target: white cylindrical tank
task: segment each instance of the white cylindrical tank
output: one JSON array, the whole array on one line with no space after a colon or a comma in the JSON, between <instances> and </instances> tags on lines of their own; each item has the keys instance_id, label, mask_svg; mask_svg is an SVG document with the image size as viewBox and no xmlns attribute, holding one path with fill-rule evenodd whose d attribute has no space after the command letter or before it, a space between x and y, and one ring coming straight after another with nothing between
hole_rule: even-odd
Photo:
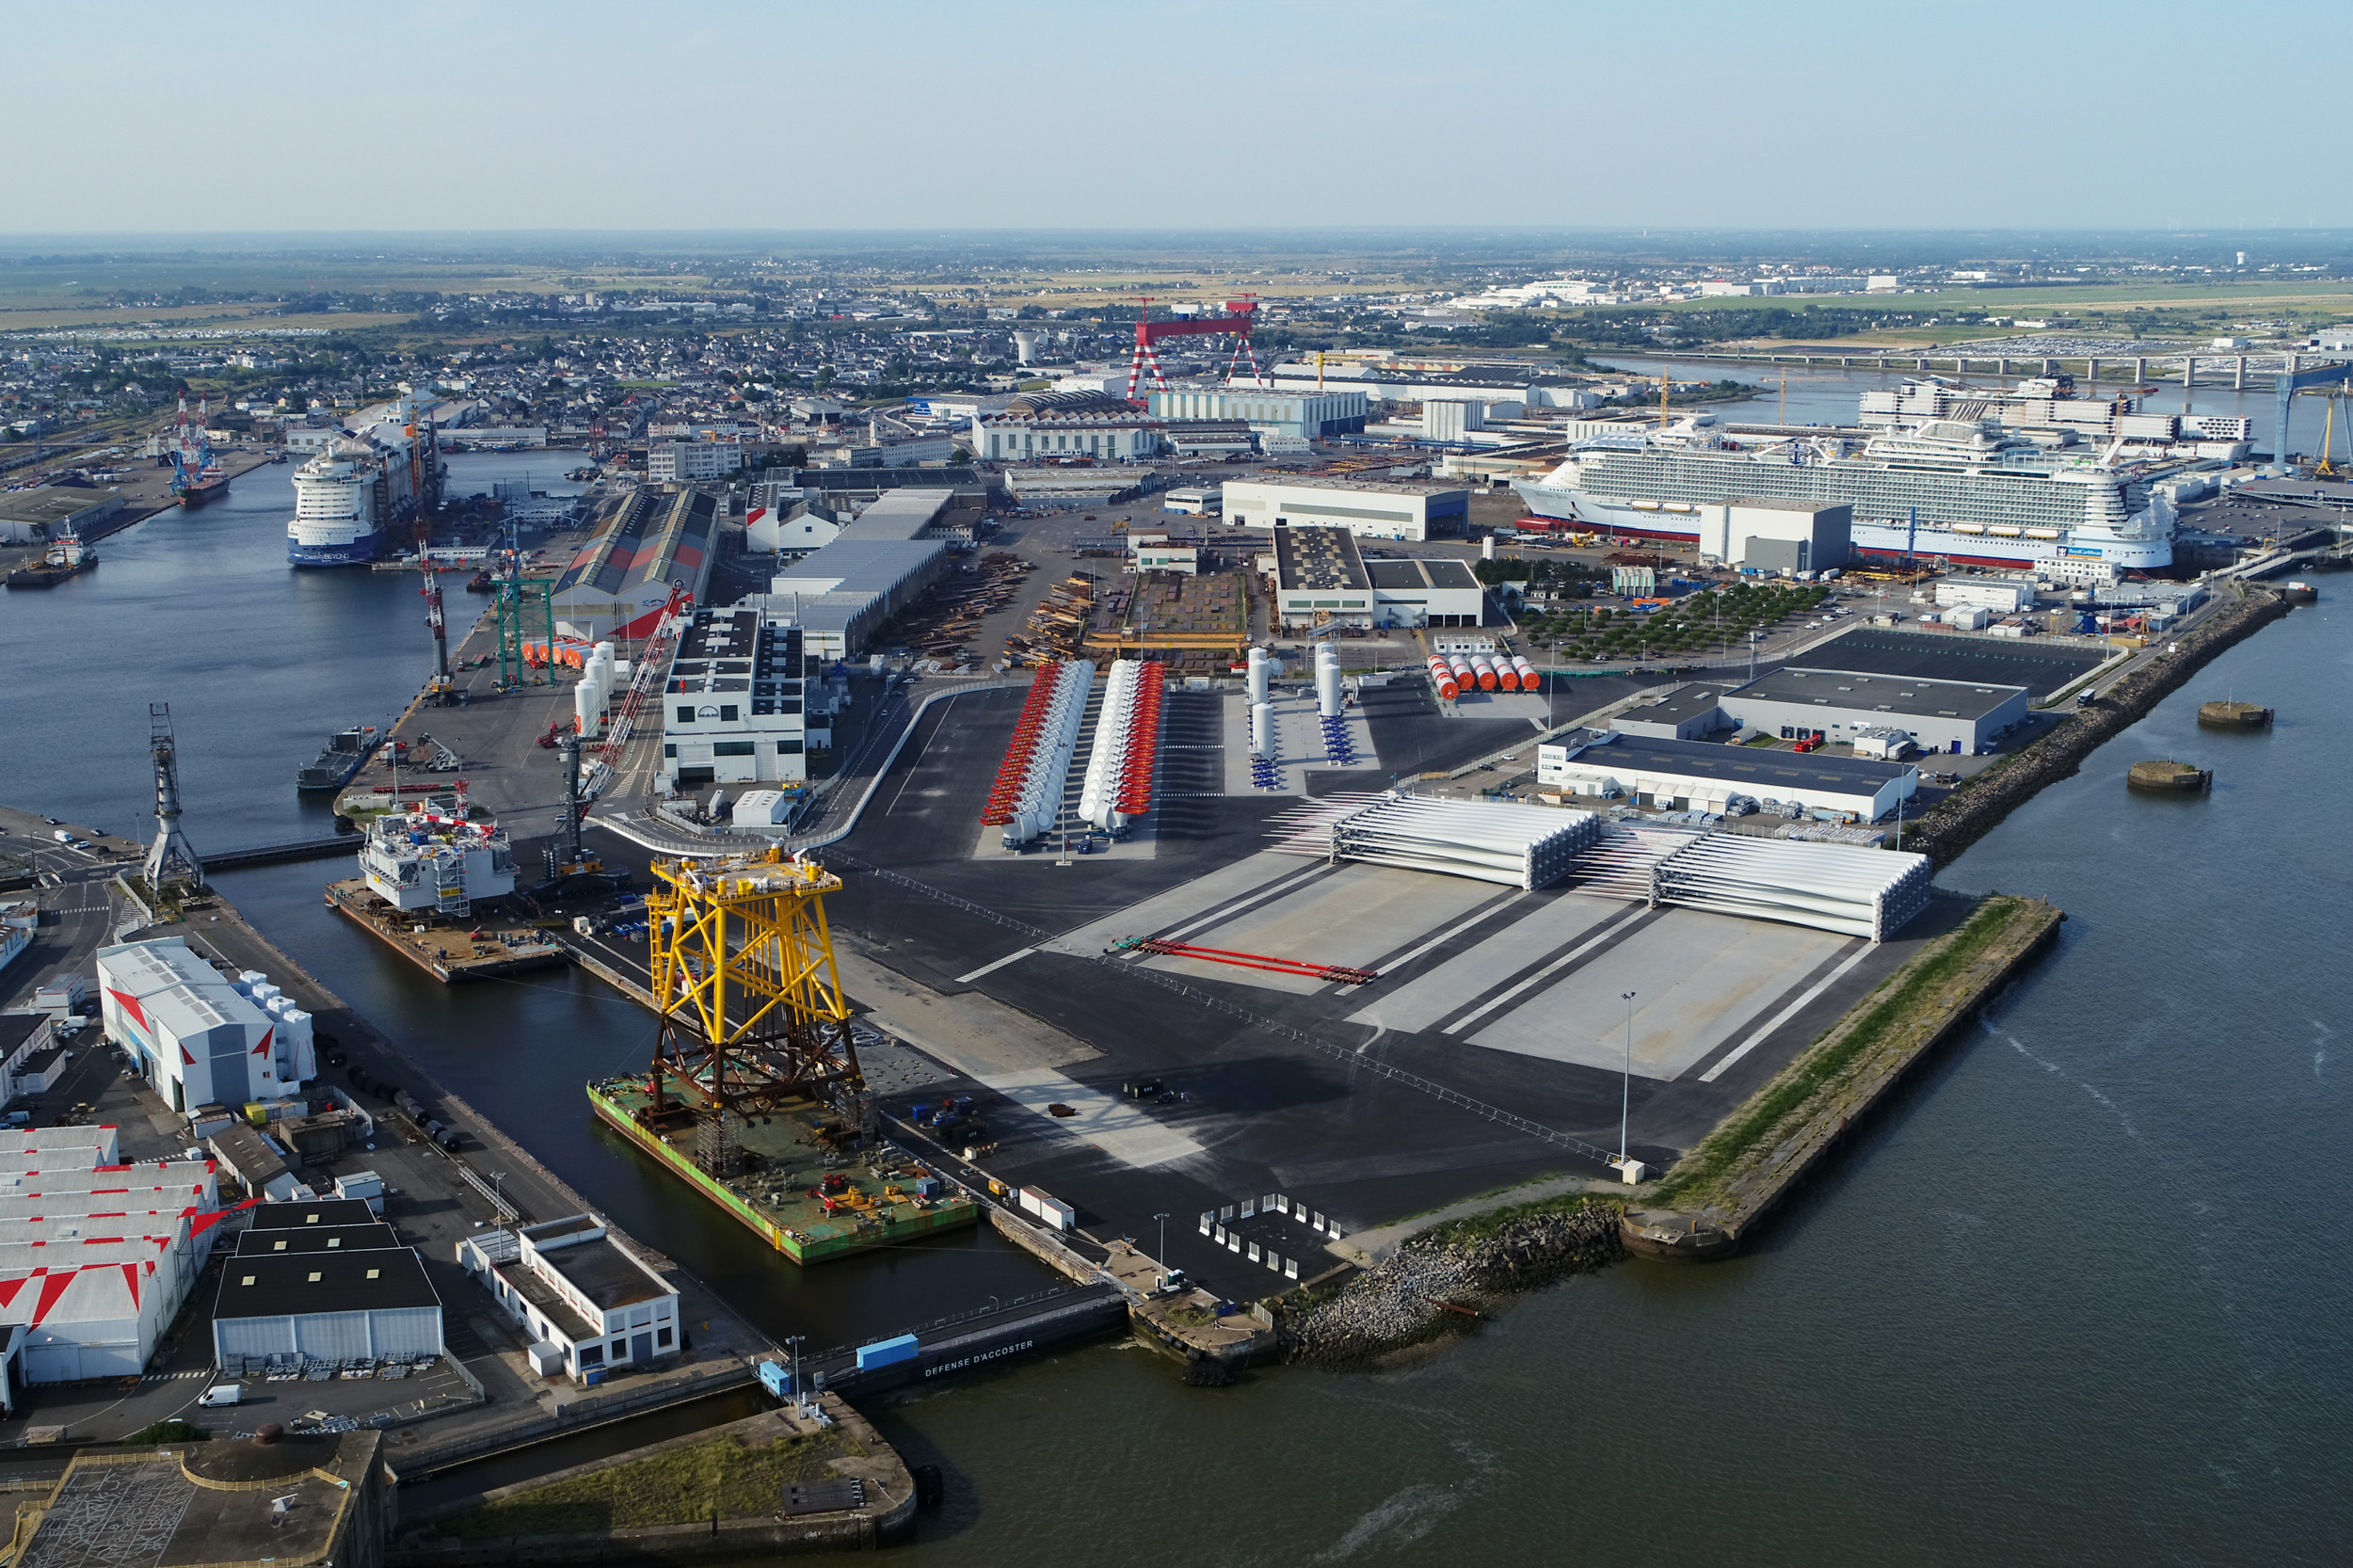
<instances>
[{"instance_id":1,"label":"white cylindrical tank","mask_svg":"<svg viewBox=\"0 0 2353 1568\"><path fill-rule=\"evenodd\" d=\"M595 680L584 680L574 687L576 729L583 737L598 734L601 723L602 706L599 700Z\"/></svg>"},{"instance_id":2,"label":"white cylindrical tank","mask_svg":"<svg viewBox=\"0 0 2353 1568\"><path fill-rule=\"evenodd\" d=\"M265 1008L270 1000L282 995L280 988L264 982L253 986L248 995L257 1005Z\"/></svg>"},{"instance_id":3,"label":"white cylindrical tank","mask_svg":"<svg viewBox=\"0 0 2353 1568\"><path fill-rule=\"evenodd\" d=\"M1481 552L1482 559L1491 560L1496 559L1495 537L1492 533L1482 538Z\"/></svg>"},{"instance_id":4,"label":"white cylindrical tank","mask_svg":"<svg viewBox=\"0 0 2353 1568\"><path fill-rule=\"evenodd\" d=\"M613 663L616 657L616 646L611 640L601 640L594 644L592 651L595 657L609 664Z\"/></svg>"},{"instance_id":5,"label":"white cylindrical tank","mask_svg":"<svg viewBox=\"0 0 2353 1568\"><path fill-rule=\"evenodd\" d=\"M1319 713L1321 718L1340 717L1343 710L1340 664L1335 656L1329 659L1319 659L1316 679Z\"/></svg>"},{"instance_id":6,"label":"white cylindrical tank","mask_svg":"<svg viewBox=\"0 0 2353 1568\"><path fill-rule=\"evenodd\" d=\"M1254 705L1268 701L1271 663L1260 648L1252 648L1246 672L1247 700Z\"/></svg>"},{"instance_id":7,"label":"white cylindrical tank","mask_svg":"<svg viewBox=\"0 0 2353 1568\"><path fill-rule=\"evenodd\" d=\"M1250 712L1250 748L1253 755L1264 758L1273 757L1273 711L1271 703L1261 701L1254 705Z\"/></svg>"}]
</instances>

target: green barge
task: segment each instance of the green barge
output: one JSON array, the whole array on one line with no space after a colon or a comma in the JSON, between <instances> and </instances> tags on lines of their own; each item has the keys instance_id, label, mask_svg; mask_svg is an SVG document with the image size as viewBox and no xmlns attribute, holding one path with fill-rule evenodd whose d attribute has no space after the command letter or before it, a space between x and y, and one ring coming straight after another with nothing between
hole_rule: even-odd
<instances>
[{"instance_id":1,"label":"green barge","mask_svg":"<svg viewBox=\"0 0 2353 1568\"><path fill-rule=\"evenodd\" d=\"M600 1118L798 1265L821 1262L978 1223L980 1205L907 1156L885 1151L842 1152L828 1124L832 1113L816 1101L804 1101L769 1113L729 1119L733 1175L714 1175L696 1160L701 1116L679 1103L676 1089L659 1109L646 1077L638 1076L594 1081L585 1087L592 1108Z\"/></svg>"}]
</instances>

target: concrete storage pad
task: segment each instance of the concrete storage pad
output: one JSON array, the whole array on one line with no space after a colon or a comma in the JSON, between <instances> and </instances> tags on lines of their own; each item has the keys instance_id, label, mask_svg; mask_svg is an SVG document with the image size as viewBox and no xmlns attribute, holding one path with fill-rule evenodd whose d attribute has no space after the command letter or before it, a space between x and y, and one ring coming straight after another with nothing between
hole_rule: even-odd
<instances>
[{"instance_id":1,"label":"concrete storage pad","mask_svg":"<svg viewBox=\"0 0 2353 1568\"><path fill-rule=\"evenodd\" d=\"M1403 1032L1427 1030L1614 919L1625 917L1632 907L1622 902L1570 893L1549 898L1536 909L1478 941L1477 945L1390 992L1381 992L1348 1021Z\"/></svg>"},{"instance_id":2,"label":"concrete storage pad","mask_svg":"<svg viewBox=\"0 0 2353 1568\"><path fill-rule=\"evenodd\" d=\"M1505 891L1493 883L1378 867L1347 864L1337 871L1183 938L1200 945L1348 967L1366 968L1449 924ZM1182 957L1154 957L1144 962L1170 972L1302 995L1322 991L1331 982Z\"/></svg>"},{"instance_id":3,"label":"concrete storage pad","mask_svg":"<svg viewBox=\"0 0 2353 1568\"><path fill-rule=\"evenodd\" d=\"M1204 923L1244 903L1275 896L1289 884L1308 879L1329 870L1321 863L1263 852L1234 862L1071 931L1048 945L1054 948L1090 957L1122 936L1158 936L1190 939Z\"/></svg>"},{"instance_id":4,"label":"concrete storage pad","mask_svg":"<svg viewBox=\"0 0 2353 1568\"><path fill-rule=\"evenodd\" d=\"M1333 771L1343 766L1328 760L1313 693L1278 689L1270 692L1270 705L1273 711L1275 757L1284 788L1274 791L1258 790L1252 782L1249 739L1249 704L1244 694L1228 695L1222 703L1225 783L1226 793L1237 795L1306 794L1304 775L1310 771ZM1379 755L1364 707L1344 709L1344 720L1355 760L1344 766L1351 769L1379 768Z\"/></svg>"},{"instance_id":5,"label":"concrete storage pad","mask_svg":"<svg viewBox=\"0 0 2353 1568\"><path fill-rule=\"evenodd\" d=\"M1473 1043L1492 1048L1605 1069L1620 1069L1625 1062L1625 991L1635 991L1633 1070L1653 1080L1673 1080L1722 1047L1785 997L1792 996L1824 961L1855 940L1828 933L1673 909L1548 987L1532 993L1513 1011L1471 1035Z\"/></svg>"}]
</instances>

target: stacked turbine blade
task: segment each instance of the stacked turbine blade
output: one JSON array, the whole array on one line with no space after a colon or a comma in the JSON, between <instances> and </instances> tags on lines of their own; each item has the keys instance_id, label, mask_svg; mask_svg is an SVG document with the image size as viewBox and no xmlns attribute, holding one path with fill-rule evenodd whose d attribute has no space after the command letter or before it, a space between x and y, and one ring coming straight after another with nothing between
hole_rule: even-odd
<instances>
[{"instance_id":1,"label":"stacked turbine blade","mask_svg":"<svg viewBox=\"0 0 2353 1568\"><path fill-rule=\"evenodd\" d=\"M981 819L985 825L1003 825L1008 844L1022 843L1043 832L1060 813L1064 783L1096 670L1091 661L1052 662L1039 668Z\"/></svg>"},{"instance_id":2,"label":"stacked turbine blade","mask_svg":"<svg viewBox=\"0 0 2353 1568\"><path fill-rule=\"evenodd\" d=\"M1080 815L1096 828L1110 832L1124 820L1141 816L1149 809L1164 683L1164 667L1158 663L1119 660L1112 664L1080 796Z\"/></svg>"}]
</instances>

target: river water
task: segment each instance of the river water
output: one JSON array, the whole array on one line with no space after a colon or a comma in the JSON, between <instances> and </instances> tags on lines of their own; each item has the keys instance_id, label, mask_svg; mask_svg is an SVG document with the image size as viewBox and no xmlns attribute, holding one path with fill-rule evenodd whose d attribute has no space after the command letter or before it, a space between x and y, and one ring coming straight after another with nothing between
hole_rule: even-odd
<instances>
[{"instance_id":1,"label":"river water","mask_svg":"<svg viewBox=\"0 0 2353 1568\"><path fill-rule=\"evenodd\" d=\"M2315 1563L2338 1560L2353 1521L2338 1457L2353 1416L2346 1375L2353 1176L2344 1156L2353 1058L2353 972L2342 960L2353 853L2328 822L2297 814L2353 776L2353 600L2329 600L2259 633L2006 823L1948 872L1949 885L2048 894L2071 913L2058 948L1910 1087L1745 1256L1713 1268L1632 1263L1531 1296L1470 1339L1410 1370L1372 1376L1276 1370L1224 1391L1187 1390L1165 1360L1107 1344L1009 1368L872 1412L910 1460L944 1467L951 1501L914 1550L942 1564L1534 1562ZM335 719L390 712L414 689L422 656L413 584L390 575L278 573L220 506L118 536L93 579L0 605L0 645L10 656L0 798L135 830L144 801L145 701L170 699L187 743L191 828L200 843L268 841L307 825L284 776L300 745ZM257 923L628 1228L682 1259L773 1334L929 1316L1045 1283L987 1236L794 1273L588 1122L576 1085L643 1054L647 1019L592 980L562 973L454 992L402 967L319 908L320 868L297 864L222 879ZM2127 763L2176 756L2217 770L2211 798L2148 798L2123 791ZM2281 709L2269 734L2201 733L2194 705L2231 695Z\"/></svg>"}]
</instances>

